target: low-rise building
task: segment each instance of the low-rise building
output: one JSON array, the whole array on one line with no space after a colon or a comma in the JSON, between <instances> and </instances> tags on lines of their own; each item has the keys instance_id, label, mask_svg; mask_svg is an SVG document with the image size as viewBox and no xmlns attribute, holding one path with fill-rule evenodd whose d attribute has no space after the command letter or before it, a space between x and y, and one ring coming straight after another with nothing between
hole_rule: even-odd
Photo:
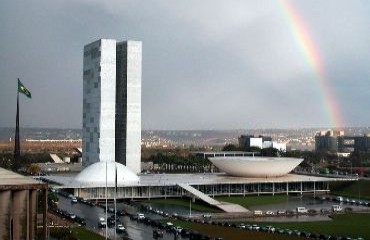
<instances>
[{"instance_id":1,"label":"low-rise building","mask_svg":"<svg viewBox=\"0 0 370 240\"><path fill-rule=\"evenodd\" d=\"M0 168L0 239L24 240L47 239L47 230L46 226L47 220L47 191L48 187L47 183L27 177L2 168ZM38 226L39 219L42 224ZM38 203L42 203L41 207Z\"/></svg>"}]
</instances>

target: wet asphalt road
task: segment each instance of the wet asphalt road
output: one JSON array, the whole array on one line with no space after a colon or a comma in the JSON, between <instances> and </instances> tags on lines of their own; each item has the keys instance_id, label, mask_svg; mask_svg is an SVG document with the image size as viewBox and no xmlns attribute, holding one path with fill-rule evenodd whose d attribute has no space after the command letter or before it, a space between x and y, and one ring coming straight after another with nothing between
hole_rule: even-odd
<instances>
[{"instance_id":1,"label":"wet asphalt road","mask_svg":"<svg viewBox=\"0 0 370 240\"><path fill-rule=\"evenodd\" d=\"M91 229L95 229L104 235L106 230L98 228L98 224L99 218L106 218L104 209L97 206L93 207L80 203L72 204L70 199L59 195L59 209L65 210L78 216L85 218L86 222L86 226ZM130 220L129 216L122 216L124 217L119 217L121 222L125 227L128 233L124 234L116 234L116 239L125 239L142 240L153 239L153 228L142 223L138 223L137 221ZM130 213L136 213L137 211L134 207L121 203L117 203L117 210L123 209ZM166 232L165 231L163 239L166 240L173 240L175 235ZM145 213L145 216L149 217L154 220L155 219L159 219L164 218L158 215L149 213ZM112 228L108 228L108 234L109 238L114 239L114 227ZM112 213L108 213L108 217L112 215ZM113 204L108 204L108 205L113 207Z\"/></svg>"}]
</instances>

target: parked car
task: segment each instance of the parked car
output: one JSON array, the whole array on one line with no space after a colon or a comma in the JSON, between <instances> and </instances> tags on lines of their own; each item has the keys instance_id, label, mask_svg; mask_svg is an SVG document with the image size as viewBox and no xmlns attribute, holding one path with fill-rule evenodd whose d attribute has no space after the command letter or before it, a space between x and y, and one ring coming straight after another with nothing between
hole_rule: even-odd
<instances>
[{"instance_id":1,"label":"parked car","mask_svg":"<svg viewBox=\"0 0 370 240\"><path fill-rule=\"evenodd\" d=\"M256 216L262 216L263 215L263 211L259 210L254 210L253 215Z\"/></svg>"},{"instance_id":2,"label":"parked car","mask_svg":"<svg viewBox=\"0 0 370 240\"><path fill-rule=\"evenodd\" d=\"M269 215L274 215L276 214L272 211L266 211L266 213L264 214Z\"/></svg>"},{"instance_id":3,"label":"parked car","mask_svg":"<svg viewBox=\"0 0 370 240\"><path fill-rule=\"evenodd\" d=\"M308 212L308 210L304 207L297 207L296 210L297 213L300 214L307 214Z\"/></svg>"},{"instance_id":4,"label":"parked car","mask_svg":"<svg viewBox=\"0 0 370 240\"><path fill-rule=\"evenodd\" d=\"M254 224L252 226L252 230L259 231L260 229L260 227L258 225Z\"/></svg>"},{"instance_id":5,"label":"parked car","mask_svg":"<svg viewBox=\"0 0 370 240\"><path fill-rule=\"evenodd\" d=\"M342 206L338 205L332 205L332 211L335 212L341 212L343 210Z\"/></svg>"},{"instance_id":6,"label":"parked car","mask_svg":"<svg viewBox=\"0 0 370 240\"><path fill-rule=\"evenodd\" d=\"M286 213L286 211L284 210L278 210L277 213L277 215L285 215Z\"/></svg>"}]
</instances>

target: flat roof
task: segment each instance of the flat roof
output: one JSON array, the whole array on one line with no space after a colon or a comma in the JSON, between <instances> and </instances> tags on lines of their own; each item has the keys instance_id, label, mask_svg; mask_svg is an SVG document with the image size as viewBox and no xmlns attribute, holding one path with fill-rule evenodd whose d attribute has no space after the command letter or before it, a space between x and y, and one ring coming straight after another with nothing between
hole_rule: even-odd
<instances>
[{"instance_id":1,"label":"flat roof","mask_svg":"<svg viewBox=\"0 0 370 240\"><path fill-rule=\"evenodd\" d=\"M3 168L0 168L0 189L10 189L14 188L19 189L36 189L34 188L42 189L47 187L47 184L41 181L33 179L32 177L27 177L17 173L7 170Z\"/></svg>"},{"instance_id":2,"label":"flat roof","mask_svg":"<svg viewBox=\"0 0 370 240\"><path fill-rule=\"evenodd\" d=\"M140 182L127 185L118 185L118 187L152 186L174 186L179 184L198 185L233 184L243 184L266 183L283 183L290 182L288 183L299 182L323 182L346 181L352 181L358 179L350 178L334 178L304 175L290 174L281 177L261 178L257 178L235 177L227 175L224 173L196 173L192 174L144 174L140 175ZM61 188L92 188L95 186L86 184L82 185L74 181L74 175L68 176L43 176L42 178L61 185ZM108 183L108 187L115 187L110 185Z\"/></svg>"}]
</instances>

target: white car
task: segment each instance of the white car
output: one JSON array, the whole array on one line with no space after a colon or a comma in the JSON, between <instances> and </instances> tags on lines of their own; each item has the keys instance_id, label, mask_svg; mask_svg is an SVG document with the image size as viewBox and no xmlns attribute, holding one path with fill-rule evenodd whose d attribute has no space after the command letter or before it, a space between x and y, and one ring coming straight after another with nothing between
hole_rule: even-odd
<instances>
[{"instance_id":1,"label":"white car","mask_svg":"<svg viewBox=\"0 0 370 240\"><path fill-rule=\"evenodd\" d=\"M118 224L116 228L116 232L118 233L122 233L126 230L124 226L122 224Z\"/></svg>"},{"instance_id":2,"label":"white car","mask_svg":"<svg viewBox=\"0 0 370 240\"><path fill-rule=\"evenodd\" d=\"M296 210L298 214L307 214L308 212L308 210L304 207L297 207Z\"/></svg>"},{"instance_id":3,"label":"white car","mask_svg":"<svg viewBox=\"0 0 370 240\"><path fill-rule=\"evenodd\" d=\"M174 232L181 233L181 231L184 229L182 227L178 226L177 226L173 228Z\"/></svg>"},{"instance_id":4,"label":"white car","mask_svg":"<svg viewBox=\"0 0 370 240\"><path fill-rule=\"evenodd\" d=\"M266 213L264 214L268 215L272 215L276 214L272 211L266 211Z\"/></svg>"},{"instance_id":5,"label":"white car","mask_svg":"<svg viewBox=\"0 0 370 240\"><path fill-rule=\"evenodd\" d=\"M144 220L145 219L145 215L142 213L137 213L137 216L138 220Z\"/></svg>"},{"instance_id":6,"label":"white car","mask_svg":"<svg viewBox=\"0 0 370 240\"><path fill-rule=\"evenodd\" d=\"M257 225L256 224L252 225L252 230L254 230L259 231L260 229L261 228Z\"/></svg>"}]
</instances>

